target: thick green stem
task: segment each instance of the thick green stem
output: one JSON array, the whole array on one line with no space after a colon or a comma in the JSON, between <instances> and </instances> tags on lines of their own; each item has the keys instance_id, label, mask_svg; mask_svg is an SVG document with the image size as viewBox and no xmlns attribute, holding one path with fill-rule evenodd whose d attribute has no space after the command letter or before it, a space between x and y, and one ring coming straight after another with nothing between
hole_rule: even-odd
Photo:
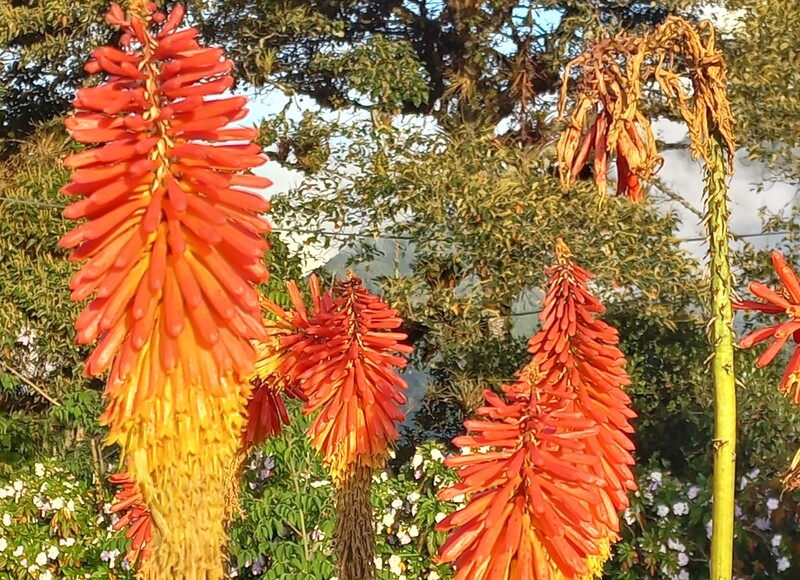
<instances>
[{"instance_id":1,"label":"thick green stem","mask_svg":"<svg viewBox=\"0 0 800 580\"><path fill-rule=\"evenodd\" d=\"M727 165L726 154L721 136L715 130L711 135L705 174L707 211L706 220L710 249L712 338L713 350L713 372L715 407L713 502L712 516L713 524L711 559L711 580L730 580L732 575L734 520L735 466L737 416L734 368L734 336L732 327L731 284L732 286L729 250Z\"/></svg>"}]
</instances>

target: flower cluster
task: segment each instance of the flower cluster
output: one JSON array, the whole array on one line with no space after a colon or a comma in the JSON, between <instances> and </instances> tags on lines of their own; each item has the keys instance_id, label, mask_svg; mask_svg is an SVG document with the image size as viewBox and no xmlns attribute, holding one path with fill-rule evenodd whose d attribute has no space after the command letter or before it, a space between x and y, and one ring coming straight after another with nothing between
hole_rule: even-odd
<instances>
[{"instance_id":1,"label":"flower cluster","mask_svg":"<svg viewBox=\"0 0 800 580\"><path fill-rule=\"evenodd\" d=\"M458 469L459 483L439 493L442 500L468 495L468 505L439 522L437 530L451 532L440 551L442 560L456 563L457 579L517 578L528 572L532 578L547 579L552 577L587 578L598 574L609 555L610 544L618 539L619 525L618 513L628 507L627 491L634 488L629 419L636 415L629 408L630 399L620 390L630 382L622 367L626 361L617 348L617 332L594 317L604 309L588 290L589 274L574 263L567 247L559 239L556 249L558 264L548 271L550 281L541 318L542 327L528 345L534 360L519 373L517 383L502 386L505 399L489 389L484 393L486 404L476 412L482 419L465 421L464 426L471 434L453 439L455 446L472 448L491 447L491 452L447 457L445 465Z\"/></svg>"},{"instance_id":2,"label":"flower cluster","mask_svg":"<svg viewBox=\"0 0 800 580\"><path fill-rule=\"evenodd\" d=\"M742 300L732 303L735 310L755 311L776 316L786 316L784 320L754 331L740 340L739 347L748 348L772 338L773 342L761 355L757 361L757 366L763 367L771 363L790 339L795 343L794 351L788 363L780 384L780 389L783 394L791 396L793 404L800 405L800 281L781 253L774 250L771 254L773 266L782 285L777 291L760 282L750 282L749 287L750 291L763 301ZM797 452L784 479L784 485L789 489L800 489L800 451Z\"/></svg>"},{"instance_id":3,"label":"flower cluster","mask_svg":"<svg viewBox=\"0 0 800 580\"><path fill-rule=\"evenodd\" d=\"M405 418L400 406L406 402L403 393L408 384L392 369L405 367L407 359L397 355L410 353L412 349L400 342L408 337L403 333L393 331L403 323L395 311L365 289L360 279L352 276L346 280L338 281L330 291L322 292L315 276L309 280L313 310L307 311L297 287L292 283L287 285L295 311L287 312L266 300L267 307L279 320L278 325L292 330L278 340L283 353L278 358L281 362L278 372L300 391L305 401L304 413L316 413L310 428L313 446L321 453L335 481L341 481L355 465L378 466L384 461L390 443L398 438L397 424Z\"/></svg>"},{"instance_id":4,"label":"flower cluster","mask_svg":"<svg viewBox=\"0 0 800 580\"><path fill-rule=\"evenodd\" d=\"M569 118L567 128L562 132L557 146L560 178L565 189L573 184L593 153L591 166L598 191L602 197L606 195L609 156L616 156L617 195L629 197L633 201L641 200L643 188L642 181L650 179L662 164L649 121L638 108L638 100L641 96L640 68L646 46L638 39L623 36L601 41L567 65L559 101L559 114L564 115L567 104L567 88L571 79L569 74L572 67L580 67L582 71L580 94ZM620 68L618 61L623 55L628 65Z\"/></svg>"},{"instance_id":5,"label":"flower cluster","mask_svg":"<svg viewBox=\"0 0 800 580\"><path fill-rule=\"evenodd\" d=\"M149 510L167 523L153 528L152 569L167 575L222 575L226 478L240 443L244 411L255 355L250 339L265 338L255 284L268 278L261 260L269 245L264 237L270 226L259 216L270 204L251 190L269 187L270 181L248 173L266 161L254 140L257 130L227 126L247 116L245 97L218 98L233 86L232 64L219 49L200 46L195 28L179 29L185 10L177 4L168 15L159 11L155 3L133 0L129 14L113 3L105 21L120 31L120 45L95 49L85 71L106 76L101 84L79 90L74 103L77 112L64 123L76 142L100 145L80 151L63 161L74 173L62 193L77 199L63 212L67 218L87 220L60 239L61 247L74 248L70 260L86 262L70 283L73 300L93 299L76 320L77 339L82 345L98 341L84 368L91 377L110 371L105 393L109 403L101 421L109 425L109 441L120 445L125 456L134 458L127 469L132 480L142 486ZM187 537L202 535L204 543L186 542Z\"/></svg>"}]
</instances>

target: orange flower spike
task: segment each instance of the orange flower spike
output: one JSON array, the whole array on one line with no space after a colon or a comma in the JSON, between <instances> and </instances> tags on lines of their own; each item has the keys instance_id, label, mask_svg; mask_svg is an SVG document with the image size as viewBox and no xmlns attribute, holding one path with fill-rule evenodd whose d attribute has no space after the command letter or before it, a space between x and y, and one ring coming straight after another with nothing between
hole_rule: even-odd
<instances>
[{"instance_id":1,"label":"orange flower spike","mask_svg":"<svg viewBox=\"0 0 800 580\"><path fill-rule=\"evenodd\" d=\"M448 457L444 464L458 470L460 482L440 492L440 499L447 500L459 495L470 496L468 505L438 523L436 530L451 532L440 551L440 560L455 563L457 580L475 579L479 580L519 578L522 570L535 580L558 578L589 578L591 573L590 562L602 552L603 534L594 523L591 507L603 502L597 483L603 482L587 466L595 460L584 451L586 439L595 436L600 428L593 420L566 411L570 395L563 392L538 391L535 373L528 367L515 385L503 385L508 403L491 391L485 391L486 406L478 409L477 414L491 420L469 420L464 426L475 434L454 438L454 445L467 448L490 447L495 451Z\"/></svg>"},{"instance_id":2,"label":"orange flower spike","mask_svg":"<svg viewBox=\"0 0 800 580\"><path fill-rule=\"evenodd\" d=\"M755 311L775 315L785 314L789 319L757 330L740 339L739 346L743 348L749 348L770 338L775 339L758 359L757 365L763 367L771 363L791 337L795 343L795 350L788 364L780 384L781 392L787 395L791 393L793 403L800 405L800 283L797 277L780 252L773 251L771 255L774 268L783 286L777 293L762 283L753 282L749 286L750 291L764 302L746 300L733 302L733 309Z\"/></svg>"},{"instance_id":3,"label":"orange flower spike","mask_svg":"<svg viewBox=\"0 0 800 580\"><path fill-rule=\"evenodd\" d=\"M135 564L138 560L143 563L149 558L152 535L152 526L151 515L145 504L139 486L127 472L119 472L109 477L109 482L116 485L121 485L122 489L117 492L110 511L117 514L124 512L113 526L114 531L118 531L127 528L126 537L131 540L131 544L125 556L129 563Z\"/></svg>"},{"instance_id":4,"label":"orange flower spike","mask_svg":"<svg viewBox=\"0 0 800 580\"><path fill-rule=\"evenodd\" d=\"M293 344L293 367L290 372L308 399L303 412L307 414L319 411L310 428L313 444L324 458L334 480L340 480L354 465L377 466L383 462L389 443L398 438L397 424L405 417L399 406L406 402L402 391L407 390L407 383L392 369L405 367L406 360L396 354L409 354L413 349L400 343L408 337L404 333L390 332L403 324L396 312L364 288L360 279L354 277L336 283L332 291L321 294L316 277L310 281L315 308L303 333L306 339Z\"/></svg>"},{"instance_id":5,"label":"orange flower spike","mask_svg":"<svg viewBox=\"0 0 800 580\"><path fill-rule=\"evenodd\" d=\"M596 472L606 480L606 492L613 501L616 511L621 512L628 507L627 491L635 489L635 480L630 469L634 462L630 453L635 447L626 434L634 431L629 421L637 416L630 406L630 398L622 389L631 383L624 369L625 360L617 345L619 340L617 331L596 317L604 312L604 306L589 292L588 283L593 276L575 263L567 246L559 239L556 250L558 263L548 271L549 281L541 317L541 330L529 341L529 349L551 388L574 394L574 407L602 426L596 439L588 442L595 452L601 453L602 461L595 462ZM608 514L609 525L616 521L616 515Z\"/></svg>"},{"instance_id":6,"label":"orange flower spike","mask_svg":"<svg viewBox=\"0 0 800 580\"><path fill-rule=\"evenodd\" d=\"M84 345L98 341L84 368L89 376L111 371L105 392L109 404L100 421L109 425L109 442L120 444L123 454L133 458L128 474L142 489L149 510L163 525L152 526L152 552L142 573L168 578L199 577L217 578L223 575L225 467L235 458L244 427L244 412L256 355L250 340L266 338L254 284L265 280L268 273L261 260L268 246L264 236L270 225L258 216L269 209L269 203L250 190L269 187L269 180L245 173L266 161L252 141L255 129L225 127L247 115L244 97L214 98L232 86L231 65L219 49L199 46L196 29L178 30L185 11L177 5L168 16L157 11L156 4L134 0L129 15L113 3L105 21L121 30L120 46L96 48L86 66L87 73L105 73L105 83L80 90L75 100L76 114L64 122L75 141L97 145L68 157L64 163L73 170L72 179L62 192L77 199L64 211L66 218L87 220L60 240L62 247L73 248L72 261L87 261L69 284L75 301L95 297L76 320L77 340ZM204 543L185 541L200 534Z\"/></svg>"}]
</instances>

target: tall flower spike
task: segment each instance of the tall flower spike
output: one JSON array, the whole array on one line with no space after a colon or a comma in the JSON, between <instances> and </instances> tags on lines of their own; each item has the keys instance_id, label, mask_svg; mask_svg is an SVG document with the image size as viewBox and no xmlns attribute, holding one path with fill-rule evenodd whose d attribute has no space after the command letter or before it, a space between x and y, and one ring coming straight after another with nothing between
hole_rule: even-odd
<instances>
[{"instance_id":1,"label":"tall flower spike","mask_svg":"<svg viewBox=\"0 0 800 580\"><path fill-rule=\"evenodd\" d=\"M635 479L630 469L634 462L630 452L635 448L628 435L634 431L629 421L637 415L630 407L631 399L622 389L631 383L624 369L625 359L618 347L619 337L616 330L596 317L604 313L604 306L589 292L588 283L593 275L576 264L566 244L560 238L556 245L557 264L548 270L548 287L540 317L541 329L529 342L529 350L548 387L576 395L572 403L575 412L579 412L601 425L597 436L586 441L597 460L594 465L595 473L604 479L603 492L614 509L605 511L608 518L605 522L611 533L610 541L615 541L619 527L618 514L629 506L627 492L635 489Z\"/></svg>"},{"instance_id":2,"label":"tall flower spike","mask_svg":"<svg viewBox=\"0 0 800 580\"><path fill-rule=\"evenodd\" d=\"M64 163L75 171L62 192L79 199L65 209L66 218L88 220L62 238L61 246L74 249L70 260L87 262L70 282L74 301L95 297L76 322L77 341L84 345L100 340L84 366L87 376L111 371L105 392L109 402L101 421L109 425L109 443L118 443L129 458L129 475L139 485L157 525L153 526L152 557L147 560L141 574L167 578L219 578L223 576L224 496L227 467L234 459L244 425L244 411L255 355L250 339L265 337L255 285L268 275L261 260L268 246L263 236L270 228L259 216L270 204L250 190L270 186L269 180L246 173L266 160L252 141L257 130L226 126L247 116L245 97L216 98L233 85L231 61L223 58L221 49L200 47L195 28L178 30L185 11L178 4L167 17L152 4L137 0L128 15L114 3L105 20L122 31L121 49L109 46L94 50L86 72L105 74L105 83L78 91L75 114L65 124L76 141L100 145L69 156Z\"/></svg>"},{"instance_id":3,"label":"tall flower spike","mask_svg":"<svg viewBox=\"0 0 800 580\"><path fill-rule=\"evenodd\" d=\"M783 287L775 291L764 284L756 282L749 283L750 291L765 302L747 300L734 302L733 307L738 310L757 311L773 315L785 315L787 320L757 330L740 339L739 346L743 348L749 348L771 338L775 339L758 359L757 366L763 367L771 363L791 337L795 344L795 350L788 364L780 384L781 392L790 397L795 405L800 405L800 282L797 277L780 252L773 251L771 255L774 268L782 283Z\"/></svg>"},{"instance_id":4,"label":"tall flower spike","mask_svg":"<svg viewBox=\"0 0 800 580\"><path fill-rule=\"evenodd\" d=\"M490 447L491 452L449 457L445 465L459 469L460 482L439 494L445 500L464 494L470 497L468 506L439 522L437 530L451 532L441 550L441 560L456 563L456 579L528 579L532 580L583 579L599 576L619 530L618 513L627 506L626 490L634 488L632 477L628 420L633 414L618 386L628 381L620 367L625 361L615 347L617 333L593 317L603 309L584 287L590 275L574 264L566 246L560 240L557 246L558 264L549 270L550 279L540 331L530 340L533 359L520 373L516 384L503 386L504 399L488 389L484 394L487 405L476 412L487 420L467 420L464 427L475 434L454 438L454 446L471 448Z\"/></svg>"},{"instance_id":5,"label":"tall flower spike","mask_svg":"<svg viewBox=\"0 0 800 580\"><path fill-rule=\"evenodd\" d=\"M265 305L278 321L277 326L292 332L280 338L277 353L265 347L265 367L276 366L271 361L281 360L277 374L288 379L288 385L301 389L306 401L303 413L316 415L310 427L311 444L321 455L336 488L336 549L339 570L338 577L344 580L365 580L374 576L372 511L370 501L370 487L373 468L383 464L391 442L398 438L397 424L405 418L400 406L405 403L404 391L408 386L395 370L406 366L406 359L397 355L408 354L413 350L401 342L408 336L395 330L403 323L394 310L364 288L361 280L352 276L336 283L331 291L322 293L316 276L312 276L309 283L313 308L308 312L296 284L286 284L295 311L287 312L265 299Z\"/></svg>"}]
</instances>

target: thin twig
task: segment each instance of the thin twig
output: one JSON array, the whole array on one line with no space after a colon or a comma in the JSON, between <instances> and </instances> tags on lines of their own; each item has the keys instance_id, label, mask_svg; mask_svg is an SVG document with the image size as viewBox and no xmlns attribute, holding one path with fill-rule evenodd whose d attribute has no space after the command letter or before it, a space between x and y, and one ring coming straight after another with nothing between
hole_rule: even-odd
<instances>
[{"instance_id":1,"label":"thin twig","mask_svg":"<svg viewBox=\"0 0 800 580\"><path fill-rule=\"evenodd\" d=\"M60 402L49 395L40 387L35 384L15 369L9 366L5 362L1 362L4 369L14 375L52 404L59 407L64 406Z\"/></svg>"}]
</instances>

